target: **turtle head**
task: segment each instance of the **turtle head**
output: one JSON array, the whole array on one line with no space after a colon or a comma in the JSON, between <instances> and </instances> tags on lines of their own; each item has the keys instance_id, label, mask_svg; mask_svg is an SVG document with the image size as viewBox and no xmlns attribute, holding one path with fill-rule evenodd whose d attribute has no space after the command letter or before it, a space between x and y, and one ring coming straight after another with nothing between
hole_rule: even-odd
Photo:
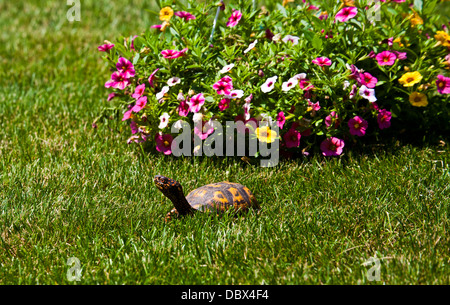
<instances>
[{"instance_id":1,"label":"turtle head","mask_svg":"<svg viewBox=\"0 0 450 305\"><path fill-rule=\"evenodd\" d=\"M182 188L180 183L172 179L166 177L164 176L158 175L154 177L154 181L158 189L167 197L172 200L172 201L181 198L179 197L184 198L184 196Z\"/></svg>"}]
</instances>

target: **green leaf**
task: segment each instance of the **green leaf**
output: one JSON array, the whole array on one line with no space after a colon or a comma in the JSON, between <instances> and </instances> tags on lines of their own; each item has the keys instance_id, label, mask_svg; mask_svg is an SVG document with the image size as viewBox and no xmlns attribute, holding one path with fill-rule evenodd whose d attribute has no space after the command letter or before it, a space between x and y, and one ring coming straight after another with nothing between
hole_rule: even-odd
<instances>
[{"instance_id":1,"label":"green leaf","mask_svg":"<svg viewBox=\"0 0 450 305\"><path fill-rule=\"evenodd\" d=\"M133 59L133 65L136 65L140 58L140 54L138 53L137 52Z\"/></svg>"},{"instance_id":2,"label":"green leaf","mask_svg":"<svg viewBox=\"0 0 450 305\"><path fill-rule=\"evenodd\" d=\"M321 38L317 35L313 37L312 42L311 42L313 47L317 50L320 51L323 45L323 42Z\"/></svg>"}]
</instances>

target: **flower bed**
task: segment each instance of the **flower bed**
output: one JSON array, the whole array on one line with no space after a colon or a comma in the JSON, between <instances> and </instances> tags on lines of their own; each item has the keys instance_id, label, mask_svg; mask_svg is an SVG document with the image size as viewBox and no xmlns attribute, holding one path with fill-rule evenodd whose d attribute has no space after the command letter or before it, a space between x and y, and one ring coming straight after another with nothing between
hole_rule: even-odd
<instances>
[{"instance_id":1,"label":"flower bed","mask_svg":"<svg viewBox=\"0 0 450 305\"><path fill-rule=\"evenodd\" d=\"M339 156L348 146L361 143L366 139L382 142L383 137L413 129L450 131L450 37L447 26L438 22L440 16L435 12L438 1L371 1L322 1L312 2L284 0L272 11L254 7L251 1L238 1L234 5L221 2L210 5L188 2L187 6L166 1L160 1L160 22L142 33L113 44L108 42L98 48L111 68L112 76L104 85L114 91L107 97L121 113L121 119L131 127L128 143L147 143L163 154L172 154L172 143L177 134L171 132L173 123L180 125L180 120L196 126L193 136L205 140L216 132L214 122L241 121L249 126L248 133L265 142L279 140L281 152L286 154L318 151L326 156Z\"/></svg>"}]
</instances>

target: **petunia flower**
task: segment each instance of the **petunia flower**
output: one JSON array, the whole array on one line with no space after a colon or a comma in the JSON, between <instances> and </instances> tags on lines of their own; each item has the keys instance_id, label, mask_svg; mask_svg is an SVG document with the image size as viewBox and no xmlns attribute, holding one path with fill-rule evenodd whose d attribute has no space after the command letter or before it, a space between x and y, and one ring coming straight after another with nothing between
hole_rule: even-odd
<instances>
[{"instance_id":1,"label":"petunia flower","mask_svg":"<svg viewBox=\"0 0 450 305\"><path fill-rule=\"evenodd\" d=\"M290 128L284 135L283 138L287 149L288 148L292 148L299 147L300 145L301 133L299 132L294 128Z\"/></svg>"},{"instance_id":2,"label":"petunia flower","mask_svg":"<svg viewBox=\"0 0 450 305\"><path fill-rule=\"evenodd\" d=\"M161 90L161 91L156 94L156 99L159 100L163 98L165 94L169 92L170 88L169 86L164 86Z\"/></svg>"},{"instance_id":3,"label":"petunia flower","mask_svg":"<svg viewBox=\"0 0 450 305\"><path fill-rule=\"evenodd\" d=\"M376 78L369 73L367 72L363 72L365 73L360 73L358 79L360 85L364 85L369 88L375 88L376 85L378 81L377 78Z\"/></svg>"},{"instance_id":4,"label":"petunia flower","mask_svg":"<svg viewBox=\"0 0 450 305\"><path fill-rule=\"evenodd\" d=\"M394 64L396 59L397 59L397 55L395 53L388 51L384 51L378 54L377 54L375 58L380 66L387 65L391 66L392 65Z\"/></svg>"},{"instance_id":5,"label":"petunia flower","mask_svg":"<svg viewBox=\"0 0 450 305\"><path fill-rule=\"evenodd\" d=\"M283 82L282 87L282 91L286 92L293 88L294 87L298 84L298 79L293 77L288 80L289 81Z\"/></svg>"},{"instance_id":6,"label":"petunia flower","mask_svg":"<svg viewBox=\"0 0 450 305\"><path fill-rule=\"evenodd\" d=\"M338 156L342 154L343 150L343 148L345 145L344 141L338 138L334 137L330 137L326 139L320 144L320 147L324 156Z\"/></svg>"},{"instance_id":7,"label":"petunia flower","mask_svg":"<svg viewBox=\"0 0 450 305\"><path fill-rule=\"evenodd\" d=\"M235 99L240 98L244 95L244 91L242 90L236 89L229 92L231 93L229 95L225 95L226 98Z\"/></svg>"},{"instance_id":8,"label":"petunia flower","mask_svg":"<svg viewBox=\"0 0 450 305\"><path fill-rule=\"evenodd\" d=\"M425 94L418 92L412 92L409 97L409 100L412 106L419 107L424 107L428 105L428 102L427 97Z\"/></svg>"},{"instance_id":9,"label":"petunia flower","mask_svg":"<svg viewBox=\"0 0 450 305\"><path fill-rule=\"evenodd\" d=\"M405 87L410 87L418 83L422 80L423 77L422 76L419 71L415 71L413 72L408 72L406 73L398 80L400 84L401 84Z\"/></svg>"},{"instance_id":10,"label":"petunia flower","mask_svg":"<svg viewBox=\"0 0 450 305\"><path fill-rule=\"evenodd\" d=\"M130 128L132 132L132 134L134 134L138 133L139 129L137 123L135 121L131 121L130 126Z\"/></svg>"},{"instance_id":11,"label":"petunia flower","mask_svg":"<svg viewBox=\"0 0 450 305\"><path fill-rule=\"evenodd\" d=\"M199 112L205 101L205 99L202 93L198 93L192 97L188 103L189 105L189 111L195 113Z\"/></svg>"},{"instance_id":12,"label":"petunia flower","mask_svg":"<svg viewBox=\"0 0 450 305\"><path fill-rule=\"evenodd\" d=\"M165 112L160 116L159 120L160 118L160 123L158 127L159 129L163 129L168 126L170 115L166 112Z\"/></svg>"},{"instance_id":13,"label":"petunia flower","mask_svg":"<svg viewBox=\"0 0 450 305\"><path fill-rule=\"evenodd\" d=\"M319 57L317 58L313 60L312 59L312 64L313 63L322 67L325 66L329 66L333 63L332 62L329 58L325 57Z\"/></svg>"},{"instance_id":14,"label":"petunia flower","mask_svg":"<svg viewBox=\"0 0 450 305\"><path fill-rule=\"evenodd\" d=\"M224 111L224 110L228 109L231 101L229 98L223 98L225 99L221 99L218 105L220 111Z\"/></svg>"},{"instance_id":15,"label":"petunia flower","mask_svg":"<svg viewBox=\"0 0 450 305\"><path fill-rule=\"evenodd\" d=\"M283 111L282 111L278 113L276 117L277 124L280 129L283 129L283 127L286 121L285 116Z\"/></svg>"},{"instance_id":16,"label":"petunia flower","mask_svg":"<svg viewBox=\"0 0 450 305\"><path fill-rule=\"evenodd\" d=\"M292 44L292 46L297 45L299 40L299 37L290 35L286 35L282 40L284 43L291 42Z\"/></svg>"},{"instance_id":17,"label":"petunia flower","mask_svg":"<svg viewBox=\"0 0 450 305\"><path fill-rule=\"evenodd\" d=\"M267 143L273 143L278 136L275 130L273 130L268 126L264 126L256 128L256 137L257 137L259 141Z\"/></svg>"},{"instance_id":18,"label":"petunia flower","mask_svg":"<svg viewBox=\"0 0 450 305\"><path fill-rule=\"evenodd\" d=\"M156 150L163 153L163 154L168 155L172 154L172 152L171 147L174 140L172 135L168 134L157 133L155 136L156 148Z\"/></svg>"},{"instance_id":19,"label":"petunia flower","mask_svg":"<svg viewBox=\"0 0 450 305\"><path fill-rule=\"evenodd\" d=\"M245 54L247 53L255 47L258 41L257 38L254 42L250 43L247 49L242 52Z\"/></svg>"},{"instance_id":20,"label":"petunia flower","mask_svg":"<svg viewBox=\"0 0 450 305\"><path fill-rule=\"evenodd\" d=\"M127 111L126 111L123 116L122 121L128 120L129 119L133 117L132 111L131 109Z\"/></svg>"},{"instance_id":21,"label":"petunia flower","mask_svg":"<svg viewBox=\"0 0 450 305\"><path fill-rule=\"evenodd\" d=\"M391 112L390 112L385 109L381 109L378 114L377 118L377 122L379 126L380 129L384 129L390 127L391 123L390 121L392 116Z\"/></svg>"},{"instance_id":22,"label":"petunia flower","mask_svg":"<svg viewBox=\"0 0 450 305\"><path fill-rule=\"evenodd\" d=\"M113 93L115 92L111 93L110 93L107 98L107 101L111 101L116 95L117 97L117 93Z\"/></svg>"},{"instance_id":23,"label":"petunia flower","mask_svg":"<svg viewBox=\"0 0 450 305\"><path fill-rule=\"evenodd\" d=\"M145 84L140 84L142 85L137 86L134 93L133 92L132 97L136 99L140 98L143 94L145 90Z\"/></svg>"},{"instance_id":24,"label":"petunia flower","mask_svg":"<svg viewBox=\"0 0 450 305\"><path fill-rule=\"evenodd\" d=\"M356 7L344 7L336 14L335 19L336 20L340 22L345 22L352 18L356 16L358 11Z\"/></svg>"},{"instance_id":25,"label":"petunia flower","mask_svg":"<svg viewBox=\"0 0 450 305\"><path fill-rule=\"evenodd\" d=\"M194 126L194 134L198 136L201 140L204 140L209 137L208 136L214 132L214 128L212 124L211 120L207 121L202 121L201 124L201 128L198 127L200 127L200 123L196 123Z\"/></svg>"},{"instance_id":26,"label":"petunia flower","mask_svg":"<svg viewBox=\"0 0 450 305\"><path fill-rule=\"evenodd\" d=\"M185 11L178 11L174 13L174 15L180 18L184 19L184 21L187 21L196 19L196 17L190 13Z\"/></svg>"},{"instance_id":27,"label":"petunia flower","mask_svg":"<svg viewBox=\"0 0 450 305\"><path fill-rule=\"evenodd\" d=\"M324 122L327 127L329 127L333 125L334 128L338 128L338 127L340 124L339 116L338 115L335 111L331 111L329 115L325 118Z\"/></svg>"},{"instance_id":28,"label":"petunia flower","mask_svg":"<svg viewBox=\"0 0 450 305\"><path fill-rule=\"evenodd\" d=\"M165 7L160 10L159 20L160 19L162 21L169 21L174 14L174 12L172 8L170 7Z\"/></svg>"},{"instance_id":29,"label":"petunia flower","mask_svg":"<svg viewBox=\"0 0 450 305\"><path fill-rule=\"evenodd\" d=\"M233 11L226 24L227 27L233 27L237 25L242 17L242 13L238 10L233 10Z\"/></svg>"},{"instance_id":30,"label":"petunia flower","mask_svg":"<svg viewBox=\"0 0 450 305\"><path fill-rule=\"evenodd\" d=\"M188 115L189 111L189 105L186 100L181 100L179 105L177 109L180 116L186 117Z\"/></svg>"},{"instance_id":31,"label":"petunia flower","mask_svg":"<svg viewBox=\"0 0 450 305\"><path fill-rule=\"evenodd\" d=\"M438 75L437 78L436 82L437 90L440 94L450 94L450 77L446 77L442 75Z\"/></svg>"},{"instance_id":32,"label":"petunia flower","mask_svg":"<svg viewBox=\"0 0 450 305\"><path fill-rule=\"evenodd\" d=\"M368 122L360 117L358 116L354 116L356 117L352 118L348 121L349 131L351 135L355 135L360 137L365 135L368 126Z\"/></svg>"},{"instance_id":33,"label":"petunia flower","mask_svg":"<svg viewBox=\"0 0 450 305\"><path fill-rule=\"evenodd\" d=\"M148 79L148 81L151 87L152 87L153 89L154 85L155 76L156 72L160 69L158 68L152 72Z\"/></svg>"},{"instance_id":34,"label":"petunia flower","mask_svg":"<svg viewBox=\"0 0 450 305\"><path fill-rule=\"evenodd\" d=\"M181 82L180 78L176 77L174 77L170 78L167 82L168 86L171 87L176 85L180 83Z\"/></svg>"},{"instance_id":35,"label":"petunia flower","mask_svg":"<svg viewBox=\"0 0 450 305\"><path fill-rule=\"evenodd\" d=\"M129 80L125 75L118 71L116 71L111 75L111 79L105 83L105 87L108 88L115 88L121 90L125 89L129 84L130 86L130 82Z\"/></svg>"},{"instance_id":36,"label":"petunia flower","mask_svg":"<svg viewBox=\"0 0 450 305\"><path fill-rule=\"evenodd\" d=\"M109 43L108 43L98 46L98 50L102 52L107 52L115 46L116 45Z\"/></svg>"},{"instance_id":37,"label":"petunia flower","mask_svg":"<svg viewBox=\"0 0 450 305\"><path fill-rule=\"evenodd\" d=\"M147 96L143 96L139 98L138 98L135 104L136 105L131 108L132 111L137 113L143 109L147 103Z\"/></svg>"},{"instance_id":38,"label":"petunia flower","mask_svg":"<svg viewBox=\"0 0 450 305\"><path fill-rule=\"evenodd\" d=\"M301 79L299 82L299 86L302 90L307 91L314 89L314 86L311 84L309 79Z\"/></svg>"},{"instance_id":39,"label":"petunia flower","mask_svg":"<svg viewBox=\"0 0 450 305\"><path fill-rule=\"evenodd\" d=\"M226 73L230 71L234 66L233 62L232 64L226 65L218 72L220 73Z\"/></svg>"},{"instance_id":40,"label":"petunia flower","mask_svg":"<svg viewBox=\"0 0 450 305\"><path fill-rule=\"evenodd\" d=\"M219 81L213 84L213 89L217 91L215 92L220 95L225 95L223 94L229 95L233 87L231 82L227 82L219 80Z\"/></svg>"},{"instance_id":41,"label":"petunia flower","mask_svg":"<svg viewBox=\"0 0 450 305\"><path fill-rule=\"evenodd\" d=\"M123 74L125 78L130 78L135 76L135 72L133 64L130 61L123 57L120 57L117 64L116 65L117 70Z\"/></svg>"},{"instance_id":42,"label":"petunia flower","mask_svg":"<svg viewBox=\"0 0 450 305\"><path fill-rule=\"evenodd\" d=\"M373 89L371 89L364 85L362 85L359 90L359 95L364 98L368 100L370 102L374 102L378 99L375 96L375 90Z\"/></svg>"},{"instance_id":43,"label":"petunia flower","mask_svg":"<svg viewBox=\"0 0 450 305\"><path fill-rule=\"evenodd\" d=\"M261 85L261 91L265 93L272 91L272 90L274 87L277 80L278 76L274 76L269 78L268 78L265 83Z\"/></svg>"}]
</instances>

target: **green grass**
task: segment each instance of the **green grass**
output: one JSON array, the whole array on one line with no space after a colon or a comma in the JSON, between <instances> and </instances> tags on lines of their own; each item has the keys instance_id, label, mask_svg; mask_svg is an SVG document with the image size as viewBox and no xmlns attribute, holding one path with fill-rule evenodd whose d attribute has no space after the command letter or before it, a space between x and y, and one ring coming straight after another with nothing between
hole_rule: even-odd
<instances>
[{"instance_id":1,"label":"green grass","mask_svg":"<svg viewBox=\"0 0 450 305\"><path fill-rule=\"evenodd\" d=\"M0 254L0 284L67 284L68 258L77 256L83 269L80 284L393 284L450 284L449 255L450 175L448 146L394 146L363 155L349 151L340 159L326 159L319 156L293 161L286 161L271 169L250 165L235 159L179 159L157 155L143 156L136 147L126 145L129 129L114 120L102 121L96 130L90 126L102 107L107 106L104 84L109 75L96 47L105 39L113 40L119 35L132 36L155 22L144 10L150 1L133 1L126 5L120 1L82 1L82 22L69 23L65 18L68 7L64 1L0 1L0 79ZM163 218L172 205L153 185L152 176L163 173L180 181L186 192L210 182L226 180L244 183L255 193L262 207L260 214L240 218L197 216L165 224ZM381 259L381 282L369 282L365 275L369 268L361 264L374 255Z\"/></svg>"}]
</instances>

